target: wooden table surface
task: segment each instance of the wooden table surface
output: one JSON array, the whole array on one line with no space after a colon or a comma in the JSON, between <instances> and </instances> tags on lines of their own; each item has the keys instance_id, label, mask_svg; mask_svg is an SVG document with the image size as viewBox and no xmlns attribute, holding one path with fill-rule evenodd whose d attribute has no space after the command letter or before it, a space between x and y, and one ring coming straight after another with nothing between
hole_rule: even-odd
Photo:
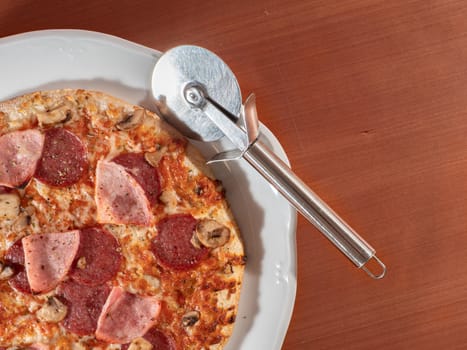
<instances>
[{"instance_id":1,"label":"wooden table surface","mask_svg":"<svg viewBox=\"0 0 467 350\"><path fill-rule=\"evenodd\" d=\"M298 287L295 311L282 349L467 349L467 13L467 2L451 0L414 0L372 1L367 0L207 1L41 1L0 1L0 37L26 31L53 28L77 28L105 32L161 50L185 43L200 45L217 52L235 72L244 93L256 92L260 118L280 139L296 172L344 218L377 249L378 255L388 266L388 274L383 280L374 281L355 268L304 219L299 219L297 231L298 269Z\"/></svg>"}]
</instances>

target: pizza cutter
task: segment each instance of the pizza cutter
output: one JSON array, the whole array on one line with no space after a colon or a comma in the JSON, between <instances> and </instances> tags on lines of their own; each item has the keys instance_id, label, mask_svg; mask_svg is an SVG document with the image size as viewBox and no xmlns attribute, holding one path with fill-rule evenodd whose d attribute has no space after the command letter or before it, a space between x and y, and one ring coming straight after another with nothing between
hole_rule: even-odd
<instances>
[{"instance_id":1,"label":"pizza cutter","mask_svg":"<svg viewBox=\"0 0 467 350\"><path fill-rule=\"evenodd\" d=\"M274 187L307 219L359 268L363 269L373 279L381 279L386 274L386 267L375 254L375 250L328 206L277 156L259 139L260 134L254 94L250 95L242 106L241 92L237 81L231 70L217 55L206 49L195 46L184 45L170 49L159 58L154 69L152 79L152 92L158 108L165 119L189 138L209 142L225 137L232 143L233 149L216 154L208 163L244 159L252 166ZM370 269L366 264L373 259L376 263ZM376 266L379 271L373 271Z\"/></svg>"}]
</instances>

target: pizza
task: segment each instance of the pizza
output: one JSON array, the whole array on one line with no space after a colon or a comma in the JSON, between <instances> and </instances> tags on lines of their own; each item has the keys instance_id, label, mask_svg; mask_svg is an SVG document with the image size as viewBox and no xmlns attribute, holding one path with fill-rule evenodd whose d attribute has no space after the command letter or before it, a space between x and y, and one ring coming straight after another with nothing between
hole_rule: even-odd
<instances>
[{"instance_id":1,"label":"pizza","mask_svg":"<svg viewBox=\"0 0 467 350\"><path fill-rule=\"evenodd\" d=\"M100 92L65 89L33 93L0 103L0 349L148 349L171 350L194 349L222 349L231 335L236 317L245 263L244 250L239 231L228 205L222 185L213 175L200 154L189 142L152 112Z\"/></svg>"}]
</instances>

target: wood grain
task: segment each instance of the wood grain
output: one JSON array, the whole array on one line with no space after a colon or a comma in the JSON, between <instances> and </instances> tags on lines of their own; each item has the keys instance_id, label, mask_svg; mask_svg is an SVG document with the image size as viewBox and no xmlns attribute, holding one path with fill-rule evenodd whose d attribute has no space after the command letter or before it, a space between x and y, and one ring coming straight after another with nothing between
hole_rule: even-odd
<instances>
[{"instance_id":1,"label":"wood grain","mask_svg":"<svg viewBox=\"0 0 467 350\"><path fill-rule=\"evenodd\" d=\"M283 349L467 349L467 219L467 2L451 0L401 0L385 1L353 0L200 2L196 1L22 1L0 1L0 36L47 28L79 28L105 32L162 50L184 43L201 45L218 53L233 69L245 94L254 91L257 95L260 118L281 140L297 173L375 247L389 268L387 277L376 283L357 270L304 220L300 218L297 233L298 261L298 290L295 310Z\"/></svg>"}]
</instances>

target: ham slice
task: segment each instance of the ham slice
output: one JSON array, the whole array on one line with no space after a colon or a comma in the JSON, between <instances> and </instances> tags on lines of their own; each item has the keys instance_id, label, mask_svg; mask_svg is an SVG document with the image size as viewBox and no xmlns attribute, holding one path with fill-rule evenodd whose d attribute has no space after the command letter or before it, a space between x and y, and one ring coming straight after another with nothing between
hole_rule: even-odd
<instances>
[{"instance_id":1,"label":"ham slice","mask_svg":"<svg viewBox=\"0 0 467 350\"><path fill-rule=\"evenodd\" d=\"M160 302L156 297L136 295L125 291L119 287L114 287L108 297L98 321L96 333L96 338L107 342L123 344L131 342L135 338L143 336L155 323L160 311Z\"/></svg>"},{"instance_id":2,"label":"ham slice","mask_svg":"<svg viewBox=\"0 0 467 350\"><path fill-rule=\"evenodd\" d=\"M27 236L22 239L25 261L25 267L28 281L32 291L39 293L47 292L55 288L65 277L69 271L79 247L80 239L79 229L62 233L36 234Z\"/></svg>"},{"instance_id":3,"label":"ham slice","mask_svg":"<svg viewBox=\"0 0 467 350\"><path fill-rule=\"evenodd\" d=\"M148 226L151 222L150 204L146 196L144 191L135 179L126 171L124 167L115 163L102 160L98 162L96 172L96 183L95 198L97 206L97 221L101 223L122 224L132 224L144 226Z\"/></svg>"},{"instance_id":4,"label":"ham slice","mask_svg":"<svg viewBox=\"0 0 467 350\"><path fill-rule=\"evenodd\" d=\"M36 169L39 160L41 156L44 143L44 137L38 130L27 130L25 131L15 131L4 135L0 137L0 185L8 187L17 187L23 184L32 177Z\"/></svg>"}]
</instances>

